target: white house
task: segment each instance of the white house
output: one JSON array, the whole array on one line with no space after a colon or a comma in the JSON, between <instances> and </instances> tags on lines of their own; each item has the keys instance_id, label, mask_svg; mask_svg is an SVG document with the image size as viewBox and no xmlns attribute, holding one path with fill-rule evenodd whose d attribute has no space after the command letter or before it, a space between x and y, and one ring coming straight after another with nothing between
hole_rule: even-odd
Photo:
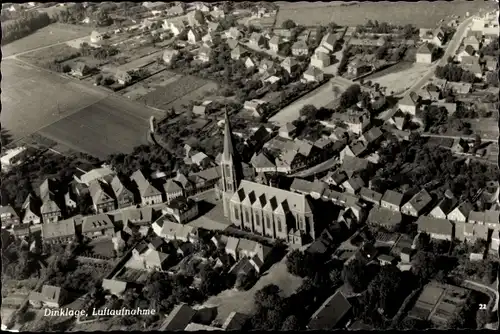
<instances>
[{"instance_id":1,"label":"white house","mask_svg":"<svg viewBox=\"0 0 500 334\"><path fill-rule=\"evenodd\" d=\"M313 66L311 66L304 72L303 76L304 80L308 82L319 82L323 81L324 77L324 72L319 69Z\"/></svg>"},{"instance_id":2,"label":"white house","mask_svg":"<svg viewBox=\"0 0 500 334\"><path fill-rule=\"evenodd\" d=\"M424 63L428 64L432 63L433 59L432 55L433 53L433 49L432 44L428 43L424 43L417 51L416 58L416 62L419 63Z\"/></svg>"}]
</instances>

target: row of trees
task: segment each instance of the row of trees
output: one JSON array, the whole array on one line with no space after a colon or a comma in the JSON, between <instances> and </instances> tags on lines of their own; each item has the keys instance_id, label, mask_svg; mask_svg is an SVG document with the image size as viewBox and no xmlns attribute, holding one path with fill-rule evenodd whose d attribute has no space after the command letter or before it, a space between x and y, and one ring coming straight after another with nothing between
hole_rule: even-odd
<instances>
[{"instance_id":1,"label":"row of trees","mask_svg":"<svg viewBox=\"0 0 500 334\"><path fill-rule=\"evenodd\" d=\"M463 69L459 66L451 63L449 63L443 66L438 66L435 71L436 77L452 82L460 82L475 83L476 79L475 75L471 72Z\"/></svg>"},{"instance_id":2,"label":"row of trees","mask_svg":"<svg viewBox=\"0 0 500 334\"><path fill-rule=\"evenodd\" d=\"M51 20L47 13L40 13L37 11L30 11L28 12L22 12L20 18L4 24L2 22L2 39L1 44L4 45L19 39L27 36L35 31L48 25L51 23Z\"/></svg>"}]
</instances>

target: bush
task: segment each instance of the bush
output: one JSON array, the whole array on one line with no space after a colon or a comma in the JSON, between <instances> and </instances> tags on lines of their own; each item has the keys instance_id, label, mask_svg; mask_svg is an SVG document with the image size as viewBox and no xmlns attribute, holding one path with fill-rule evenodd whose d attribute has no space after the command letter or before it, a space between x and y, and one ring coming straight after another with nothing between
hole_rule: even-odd
<instances>
[{"instance_id":1,"label":"bush","mask_svg":"<svg viewBox=\"0 0 500 334\"><path fill-rule=\"evenodd\" d=\"M22 12L21 17L11 22L5 23L5 25L2 21L2 39L1 44L5 45L11 42L29 35L33 32L50 24L51 21L47 13L40 13L36 11L31 11L29 12Z\"/></svg>"}]
</instances>

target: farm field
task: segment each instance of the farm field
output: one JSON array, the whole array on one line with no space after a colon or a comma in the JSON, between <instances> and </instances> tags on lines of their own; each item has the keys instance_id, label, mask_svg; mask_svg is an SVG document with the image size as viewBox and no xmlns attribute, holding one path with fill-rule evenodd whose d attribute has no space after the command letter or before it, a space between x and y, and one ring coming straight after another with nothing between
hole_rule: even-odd
<instances>
[{"instance_id":1,"label":"farm field","mask_svg":"<svg viewBox=\"0 0 500 334\"><path fill-rule=\"evenodd\" d=\"M24 52L51 45L68 41L90 35L93 29L89 27L55 23L40 29L30 35L1 47L2 51L2 57L8 57L18 53Z\"/></svg>"},{"instance_id":2,"label":"farm field","mask_svg":"<svg viewBox=\"0 0 500 334\"><path fill-rule=\"evenodd\" d=\"M256 292L269 284L274 284L280 287L282 291L283 297L287 297L294 293L299 288L302 283L302 279L291 274L287 270L285 262L286 257L279 262L273 265L267 272L263 274L254 286L249 291L238 291L234 289L226 290L215 296L210 297L204 304L204 306L216 306L218 309L217 319L223 323L229 314L233 311L240 312L246 314L252 314L254 311L254 301L253 299Z\"/></svg>"},{"instance_id":3,"label":"farm field","mask_svg":"<svg viewBox=\"0 0 500 334\"><path fill-rule=\"evenodd\" d=\"M2 79L1 86L2 92L1 96L2 108L1 118L2 128L6 129L15 141L16 140L34 133L40 129L80 109L88 106L106 97L108 93L82 85L77 82L43 70L37 69L14 59L8 59L2 61Z\"/></svg>"},{"instance_id":4,"label":"farm field","mask_svg":"<svg viewBox=\"0 0 500 334\"><path fill-rule=\"evenodd\" d=\"M162 109L168 108L171 103L187 94L196 90L206 85L209 81L192 76L185 76L165 86L157 88L157 89L139 98L138 101L155 108Z\"/></svg>"},{"instance_id":5,"label":"farm field","mask_svg":"<svg viewBox=\"0 0 500 334\"><path fill-rule=\"evenodd\" d=\"M147 144L147 133L149 117L153 115L159 117L163 115L138 104L115 97L110 96L96 103L90 105L42 129L37 133L74 150L87 153L100 158L104 158L113 153L130 153L137 145Z\"/></svg>"},{"instance_id":6,"label":"farm field","mask_svg":"<svg viewBox=\"0 0 500 334\"><path fill-rule=\"evenodd\" d=\"M182 77L182 75L176 75L175 73L168 71L162 71L142 81L127 87L120 91L121 94L129 99L136 100L143 96L147 95L149 93L154 91L158 87L164 87L176 81Z\"/></svg>"},{"instance_id":7,"label":"farm field","mask_svg":"<svg viewBox=\"0 0 500 334\"><path fill-rule=\"evenodd\" d=\"M488 3L484 1L459 1L447 2L443 1L429 2L425 1L413 2L382 2L349 4L311 3L301 3L280 5L275 26L280 26L285 20L290 19L297 23L306 26L311 26L333 22L342 26L353 26L366 23L369 19L373 21L386 22L401 25L412 24L420 28L434 28L440 20L455 15L464 16L468 12L472 15L477 12L482 8L494 9L494 2Z\"/></svg>"}]
</instances>

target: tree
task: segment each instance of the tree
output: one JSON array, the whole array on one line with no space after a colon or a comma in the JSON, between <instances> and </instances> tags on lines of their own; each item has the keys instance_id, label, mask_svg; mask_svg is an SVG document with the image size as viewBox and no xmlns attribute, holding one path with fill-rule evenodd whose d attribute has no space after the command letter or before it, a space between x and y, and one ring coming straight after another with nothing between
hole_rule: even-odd
<instances>
[{"instance_id":1,"label":"tree","mask_svg":"<svg viewBox=\"0 0 500 334\"><path fill-rule=\"evenodd\" d=\"M389 45L385 44L381 46L375 51L375 57L380 60L380 59L384 59L385 55L386 56L388 50L388 46Z\"/></svg>"},{"instance_id":2,"label":"tree","mask_svg":"<svg viewBox=\"0 0 500 334\"><path fill-rule=\"evenodd\" d=\"M300 330L300 325L298 320L296 316L295 315L291 315L287 317L283 323L281 329L281 331L291 331Z\"/></svg>"},{"instance_id":3,"label":"tree","mask_svg":"<svg viewBox=\"0 0 500 334\"><path fill-rule=\"evenodd\" d=\"M296 27L296 23L292 20L290 19L285 20L282 24L282 28L285 29L292 29Z\"/></svg>"},{"instance_id":4,"label":"tree","mask_svg":"<svg viewBox=\"0 0 500 334\"><path fill-rule=\"evenodd\" d=\"M425 282L436 274L438 270L437 265L437 257L433 253L421 251L418 251L412 260L412 271L420 280L420 282Z\"/></svg>"},{"instance_id":5,"label":"tree","mask_svg":"<svg viewBox=\"0 0 500 334\"><path fill-rule=\"evenodd\" d=\"M403 34L405 38L405 39L409 39L413 37L415 34L415 28L410 24L408 24L404 26L403 30Z\"/></svg>"},{"instance_id":6,"label":"tree","mask_svg":"<svg viewBox=\"0 0 500 334\"><path fill-rule=\"evenodd\" d=\"M200 273L201 280L200 287L200 291L206 296L210 296L218 294L224 287L223 280L220 274L211 267L209 266L204 266Z\"/></svg>"},{"instance_id":7,"label":"tree","mask_svg":"<svg viewBox=\"0 0 500 334\"><path fill-rule=\"evenodd\" d=\"M357 293L363 291L368 286L369 280L366 269L365 263L357 259L353 259L347 266L345 266L342 272L342 280L350 285L349 286L354 290L353 291Z\"/></svg>"},{"instance_id":8,"label":"tree","mask_svg":"<svg viewBox=\"0 0 500 334\"><path fill-rule=\"evenodd\" d=\"M317 108L313 105L305 105L304 108L303 106L299 112L299 113L301 117L305 117L308 119L316 119L317 112L318 112Z\"/></svg>"},{"instance_id":9,"label":"tree","mask_svg":"<svg viewBox=\"0 0 500 334\"><path fill-rule=\"evenodd\" d=\"M340 98L340 106L344 108L348 108L357 103L359 98L359 94L361 93L361 89L359 85L355 84L346 89L342 94Z\"/></svg>"}]
</instances>

